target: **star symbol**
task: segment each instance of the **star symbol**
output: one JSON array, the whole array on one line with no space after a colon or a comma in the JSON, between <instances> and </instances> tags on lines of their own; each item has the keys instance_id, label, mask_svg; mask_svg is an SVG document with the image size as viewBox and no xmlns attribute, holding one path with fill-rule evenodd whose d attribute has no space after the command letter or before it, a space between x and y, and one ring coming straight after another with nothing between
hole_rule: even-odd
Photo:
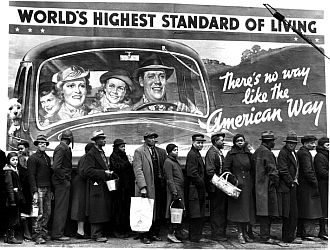
<instances>
[{"instance_id":1,"label":"star symbol","mask_svg":"<svg viewBox=\"0 0 330 250\"><path fill-rule=\"evenodd\" d=\"M17 32L19 32L20 28L19 30L19 27L16 27L15 30Z\"/></svg>"},{"instance_id":2,"label":"star symbol","mask_svg":"<svg viewBox=\"0 0 330 250\"><path fill-rule=\"evenodd\" d=\"M298 41L298 38L296 37L293 38L295 39L293 40Z\"/></svg>"},{"instance_id":3,"label":"star symbol","mask_svg":"<svg viewBox=\"0 0 330 250\"><path fill-rule=\"evenodd\" d=\"M31 33L32 32L32 28L29 28L28 31L29 32Z\"/></svg>"},{"instance_id":4,"label":"star symbol","mask_svg":"<svg viewBox=\"0 0 330 250\"><path fill-rule=\"evenodd\" d=\"M45 33L45 29L43 28L41 28L40 31L41 33Z\"/></svg>"},{"instance_id":5,"label":"star symbol","mask_svg":"<svg viewBox=\"0 0 330 250\"><path fill-rule=\"evenodd\" d=\"M316 42L320 42L318 41L321 39L317 38L315 40Z\"/></svg>"}]
</instances>

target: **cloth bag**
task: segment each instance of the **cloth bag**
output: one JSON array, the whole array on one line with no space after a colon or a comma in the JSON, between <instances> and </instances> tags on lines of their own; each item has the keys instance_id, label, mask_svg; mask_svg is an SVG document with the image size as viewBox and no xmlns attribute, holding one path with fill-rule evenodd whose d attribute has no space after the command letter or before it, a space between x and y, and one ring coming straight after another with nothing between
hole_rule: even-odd
<instances>
[{"instance_id":1,"label":"cloth bag","mask_svg":"<svg viewBox=\"0 0 330 250\"><path fill-rule=\"evenodd\" d=\"M140 232L148 232L152 224L153 216L154 199L145 198L139 197L131 197L130 214L130 226L133 231Z\"/></svg>"}]
</instances>

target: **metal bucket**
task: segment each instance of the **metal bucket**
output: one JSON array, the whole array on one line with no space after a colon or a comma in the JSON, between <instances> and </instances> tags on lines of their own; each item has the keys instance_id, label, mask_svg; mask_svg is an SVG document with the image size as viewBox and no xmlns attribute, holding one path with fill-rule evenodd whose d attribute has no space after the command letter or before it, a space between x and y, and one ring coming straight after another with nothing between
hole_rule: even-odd
<instances>
[{"instance_id":1,"label":"metal bucket","mask_svg":"<svg viewBox=\"0 0 330 250\"><path fill-rule=\"evenodd\" d=\"M109 191L114 191L118 190L119 178L116 174L112 174L117 178L106 181L107 185Z\"/></svg>"},{"instance_id":2,"label":"metal bucket","mask_svg":"<svg viewBox=\"0 0 330 250\"><path fill-rule=\"evenodd\" d=\"M181 223L182 221L183 212L184 208L173 208L172 206L174 201L173 200L170 206L171 223ZM180 200L181 206L182 204Z\"/></svg>"}]
</instances>

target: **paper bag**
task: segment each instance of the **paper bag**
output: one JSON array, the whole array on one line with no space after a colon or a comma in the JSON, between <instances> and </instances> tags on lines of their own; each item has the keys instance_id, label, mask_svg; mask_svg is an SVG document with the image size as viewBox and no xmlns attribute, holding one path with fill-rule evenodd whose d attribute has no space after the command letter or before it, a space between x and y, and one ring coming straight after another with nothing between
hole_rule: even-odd
<instances>
[{"instance_id":1,"label":"paper bag","mask_svg":"<svg viewBox=\"0 0 330 250\"><path fill-rule=\"evenodd\" d=\"M153 213L154 199L145 198L139 197L131 197L130 218L130 226L133 231L140 232L148 232L152 224L153 217Z\"/></svg>"}]
</instances>

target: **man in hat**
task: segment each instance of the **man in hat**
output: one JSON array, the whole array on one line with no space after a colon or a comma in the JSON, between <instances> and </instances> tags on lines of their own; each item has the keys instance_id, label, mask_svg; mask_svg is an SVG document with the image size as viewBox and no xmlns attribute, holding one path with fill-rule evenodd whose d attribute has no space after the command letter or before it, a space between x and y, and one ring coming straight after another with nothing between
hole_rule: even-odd
<instances>
[{"instance_id":1,"label":"man in hat","mask_svg":"<svg viewBox=\"0 0 330 250\"><path fill-rule=\"evenodd\" d=\"M161 223L165 216L166 194L166 188L164 178L163 166L167 155L165 150L155 146L158 134L152 131L144 133L144 144L135 150L133 160L133 167L136 181L135 190L135 196L140 196L154 199L154 209L152 226L148 232L140 234L140 239L142 243L149 244L153 241L160 241L161 239L159 235Z\"/></svg>"},{"instance_id":2,"label":"man in hat","mask_svg":"<svg viewBox=\"0 0 330 250\"><path fill-rule=\"evenodd\" d=\"M271 222L271 217L275 216L279 216L277 196L276 189L277 184L278 186L279 179L275 155L270 151L275 145L275 137L273 131L264 131L261 135L261 144L258 148L253 155L255 166L255 182L256 204L256 215L258 216L260 224L260 238L263 243L274 244L278 242L274 239L272 239L270 234Z\"/></svg>"},{"instance_id":3,"label":"man in hat","mask_svg":"<svg viewBox=\"0 0 330 250\"><path fill-rule=\"evenodd\" d=\"M69 208L70 188L71 184L72 162L72 152L70 146L71 142L73 146L73 134L71 130L67 129L68 130L63 131L60 137L60 141L59 145L55 148L53 156L53 175L52 180L54 188L54 199L55 197L54 215L52 227L52 236L52 240L67 241L71 238L64 236L64 231L67 219L68 212Z\"/></svg>"},{"instance_id":4,"label":"man in hat","mask_svg":"<svg viewBox=\"0 0 330 250\"><path fill-rule=\"evenodd\" d=\"M205 157L206 175L206 186L210 199L210 215L211 231L212 239L216 241L223 241L227 240L226 236L227 216L227 195L223 192L217 188L210 182L214 174L221 175L223 172L224 157L222 151L224 144L225 133L216 133L211 136L212 145L207 152Z\"/></svg>"},{"instance_id":5,"label":"man in hat","mask_svg":"<svg viewBox=\"0 0 330 250\"><path fill-rule=\"evenodd\" d=\"M38 135L36 141L35 139L34 144L37 148L37 151L28 158L27 165L29 177L30 187L31 191L33 195L33 203L38 205L39 209L39 213L38 217L34 217L32 221L32 228L33 238L37 244L42 244L46 242L49 238L47 226L51 213L51 200L53 197L51 190L51 178L52 174L51 161L50 157L47 155L45 151L49 143L47 139L44 135Z\"/></svg>"},{"instance_id":6,"label":"man in hat","mask_svg":"<svg viewBox=\"0 0 330 250\"><path fill-rule=\"evenodd\" d=\"M135 71L134 75L137 79L144 92L142 99L133 105L133 110L150 110L154 111L157 110L162 111L171 110L181 112L185 112L197 114L202 114L194 104L187 98L188 105L179 101L175 102L171 105L167 103L166 94L166 89L167 81L174 71L174 67L169 67L164 65L160 57L156 54L152 54L151 56L145 59L140 68Z\"/></svg>"},{"instance_id":7,"label":"man in hat","mask_svg":"<svg viewBox=\"0 0 330 250\"><path fill-rule=\"evenodd\" d=\"M279 186L278 190L279 194L279 206L282 211L282 238L283 242L288 243L296 243L300 244L303 242L299 239L295 239L295 233L297 225L298 214L297 199L297 193L299 165L297 155L295 149L298 142L297 136L294 131L289 131L287 136L285 140L284 139L285 144L280 151L277 159L278 161L279 182Z\"/></svg>"},{"instance_id":8,"label":"man in hat","mask_svg":"<svg viewBox=\"0 0 330 250\"><path fill-rule=\"evenodd\" d=\"M204 221L205 211L205 202L206 190L204 180L205 175L204 171L205 167L204 162L200 153L203 147L203 144L205 140L203 134L194 134L192 137L192 146L187 156L186 161L186 172L188 184L188 203L189 225L189 240L193 242L200 242L202 238L202 233Z\"/></svg>"},{"instance_id":9,"label":"man in hat","mask_svg":"<svg viewBox=\"0 0 330 250\"><path fill-rule=\"evenodd\" d=\"M298 150L297 155L299 163L299 173L298 182L299 184L297 192L298 211L298 215L297 236L302 238L302 240L312 240L311 238L314 226L312 222L322 217L321 201L318 187L318 183L314 166L312 154L311 155L310 151L315 149L316 143L317 138L312 135L306 135L301 138L302 147ZM307 225L309 230L307 231L306 230Z\"/></svg>"},{"instance_id":10,"label":"man in hat","mask_svg":"<svg viewBox=\"0 0 330 250\"><path fill-rule=\"evenodd\" d=\"M91 139L96 144L88 152L82 166L84 170L84 175L87 179L86 202L86 216L87 216L91 226L91 238L97 242L107 242L107 239L104 235L104 223L110 222L111 210L111 200L110 193L107 186L106 181L111 179L112 173L109 168L109 162L105 155L103 148L106 143L106 136L101 129L93 132Z\"/></svg>"}]
</instances>

